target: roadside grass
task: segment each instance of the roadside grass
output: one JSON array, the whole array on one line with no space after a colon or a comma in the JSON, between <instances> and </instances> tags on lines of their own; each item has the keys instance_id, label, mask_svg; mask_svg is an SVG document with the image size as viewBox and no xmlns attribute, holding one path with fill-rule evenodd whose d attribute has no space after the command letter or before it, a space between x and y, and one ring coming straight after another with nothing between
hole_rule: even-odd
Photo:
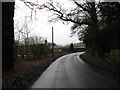
<instances>
[{"instance_id":1,"label":"roadside grass","mask_svg":"<svg viewBox=\"0 0 120 90\"><path fill-rule=\"evenodd\" d=\"M34 84L34 83L46 69L48 66L58 58L61 56L66 54L67 53L64 53L60 54L55 54L55 56L54 57L50 57L44 58L40 60L24 60L20 61L20 60L15 62L14 70L10 71L8 71L2 72L2 87L3 89L8 88L28 88L32 85Z\"/></svg>"},{"instance_id":2,"label":"roadside grass","mask_svg":"<svg viewBox=\"0 0 120 90\"><path fill-rule=\"evenodd\" d=\"M109 71L117 75L120 75L120 62L117 62L113 60L104 59L99 57L91 56L91 55L87 53L83 53L85 54L80 55L80 58L83 58L81 59L88 63L99 68L103 69L107 71Z\"/></svg>"}]
</instances>

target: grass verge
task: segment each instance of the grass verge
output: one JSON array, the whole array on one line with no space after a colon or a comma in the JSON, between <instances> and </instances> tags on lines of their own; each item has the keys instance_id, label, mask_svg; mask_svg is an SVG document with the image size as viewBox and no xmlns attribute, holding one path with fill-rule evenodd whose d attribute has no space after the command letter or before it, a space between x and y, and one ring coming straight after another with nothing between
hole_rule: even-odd
<instances>
[{"instance_id":1,"label":"grass verge","mask_svg":"<svg viewBox=\"0 0 120 90\"><path fill-rule=\"evenodd\" d=\"M58 58L64 54L60 54L62 55L57 55L53 57L50 57L39 60L21 61L15 63L15 67L14 70L10 71L2 72L2 87L3 89L18 88L26 88L26 89L30 87L32 87L30 86L34 84L34 83L46 69L48 66Z\"/></svg>"},{"instance_id":2,"label":"grass verge","mask_svg":"<svg viewBox=\"0 0 120 90\"><path fill-rule=\"evenodd\" d=\"M83 58L81 59L88 63L92 65L105 70L117 75L120 75L120 62L116 62L107 60L99 57L91 56L91 55L87 53L83 53L85 54L80 55L80 58Z\"/></svg>"}]
</instances>

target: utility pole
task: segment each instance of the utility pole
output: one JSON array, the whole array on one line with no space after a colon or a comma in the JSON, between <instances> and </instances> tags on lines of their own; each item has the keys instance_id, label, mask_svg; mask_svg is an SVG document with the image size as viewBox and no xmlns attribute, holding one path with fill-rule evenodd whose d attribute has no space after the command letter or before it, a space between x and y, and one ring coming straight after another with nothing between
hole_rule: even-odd
<instances>
[{"instance_id":1,"label":"utility pole","mask_svg":"<svg viewBox=\"0 0 120 90\"><path fill-rule=\"evenodd\" d=\"M54 56L54 38L53 27L52 28L52 56Z\"/></svg>"}]
</instances>

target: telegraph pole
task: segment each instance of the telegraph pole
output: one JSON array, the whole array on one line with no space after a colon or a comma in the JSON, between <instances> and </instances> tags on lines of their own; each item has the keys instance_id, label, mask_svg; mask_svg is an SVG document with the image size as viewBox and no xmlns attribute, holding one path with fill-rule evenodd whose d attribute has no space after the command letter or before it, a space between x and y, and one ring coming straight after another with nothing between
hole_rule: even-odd
<instances>
[{"instance_id":1,"label":"telegraph pole","mask_svg":"<svg viewBox=\"0 0 120 90\"><path fill-rule=\"evenodd\" d=\"M54 38L53 27L52 28L52 56L54 56Z\"/></svg>"}]
</instances>

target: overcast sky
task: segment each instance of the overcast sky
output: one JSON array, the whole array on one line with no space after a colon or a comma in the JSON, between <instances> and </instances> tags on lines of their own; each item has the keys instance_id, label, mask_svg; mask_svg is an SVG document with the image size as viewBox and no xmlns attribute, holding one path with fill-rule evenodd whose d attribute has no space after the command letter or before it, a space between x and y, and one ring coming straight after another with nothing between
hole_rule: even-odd
<instances>
[{"instance_id":1,"label":"overcast sky","mask_svg":"<svg viewBox=\"0 0 120 90\"><path fill-rule=\"evenodd\" d=\"M76 43L79 42L77 35L76 35L72 37L69 36L71 35L70 32L71 34L70 28L72 24L73 23L67 24L69 25L65 25L61 22L51 23L48 22L48 17L52 14L48 12L44 11L46 10L39 11L41 10L37 10L37 17L36 15L37 20L33 19L33 21L28 23L33 29L29 35L30 36L35 36L35 35L44 37L45 38L49 41L47 42L51 42L52 41L52 37L51 32L52 34L51 30L52 32L52 25L54 28L54 41L55 43L60 45L64 45L72 43ZM24 23L25 19L25 16L29 16L31 15L31 11L27 6L26 7L24 3L19 0L16 0L15 3L15 8L14 21L15 25L17 22L18 26L20 26ZM67 8L68 7L73 7L70 5L73 5L69 2L67 1L69 0L57 0L60 1L63 3L65 4L63 5ZM41 4L47 0L38 0L40 4ZM33 15L34 17L34 12ZM29 1L31 0L27 0ZM35 1L37 0L33 0Z\"/></svg>"}]
</instances>

